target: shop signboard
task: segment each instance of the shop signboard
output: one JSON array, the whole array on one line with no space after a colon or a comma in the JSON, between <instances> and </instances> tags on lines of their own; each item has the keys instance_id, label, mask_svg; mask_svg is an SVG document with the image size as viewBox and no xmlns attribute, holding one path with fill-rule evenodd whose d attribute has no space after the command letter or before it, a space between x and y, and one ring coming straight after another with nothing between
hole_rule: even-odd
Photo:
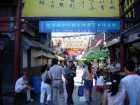
<instances>
[{"instance_id":1,"label":"shop signboard","mask_svg":"<svg viewBox=\"0 0 140 105\"><path fill-rule=\"evenodd\" d=\"M39 24L39 32L45 33L46 32L119 32L120 30L120 21L118 20L107 21L103 20L104 21L100 20L96 21L92 20L94 21L40 21Z\"/></svg>"},{"instance_id":2,"label":"shop signboard","mask_svg":"<svg viewBox=\"0 0 140 105\"><path fill-rule=\"evenodd\" d=\"M119 0L24 0L24 5L22 13L23 17L98 17L96 18L101 17L119 17Z\"/></svg>"},{"instance_id":3,"label":"shop signboard","mask_svg":"<svg viewBox=\"0 0 140 105\"><path fill-rule=\"evenodd\" d=\"M82 54L82 52L86 49L78 48L69 48L67 49L68 55L72 56L76 56Z\"/></svg>"}]
</instances>

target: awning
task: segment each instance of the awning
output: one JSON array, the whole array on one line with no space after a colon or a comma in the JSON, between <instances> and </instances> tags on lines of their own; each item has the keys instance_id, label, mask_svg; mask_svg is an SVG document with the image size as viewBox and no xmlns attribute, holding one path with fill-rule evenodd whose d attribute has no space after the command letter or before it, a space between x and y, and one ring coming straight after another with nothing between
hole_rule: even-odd
<instances>
[{"instance_id":1,"label":"awning","mask_svg":"<svg viewBox=\"0 0 140 105\"><path fill-rule=\"evenodd\" d=\"M52 59L57 57L53 54L48 52L49 53L39 53L41 54L35 57L37 59L44 58L48 59L51 58Z\"/></svg>"},{"instance_id":2,"label":"awning","mask_svg":"<svg viewBox=\"0 0 140 105\"><path fill-rule=\"evenodd\" d=\"M58 60L63 61L66 59L60 56L56 55L55 55Z\"/></svg>"},{"instance_id":3,"label":"awning","mask_svg":"<svg viewBox=\"0 0 140 105\"><path fill-rule=\"evenodd\" d=\"M43 55L41 55L34 58L37 59L47 59L49 58Z\"/></svg>"},{"instance_id":4,"label":"awning","mask_svg":"<svg viewBox=\"0 0 140 105\"><path fill-rule=\"evenodd\" d=\"M23 41L22 42L23 48L27 49L27 50L31 48L35 48L39 50L42 50L46 52L50 52L51 54L52 51L50 49L46 48L47 47L38 42L33 40L29 40L28 38L24 37L23 36Z\"/></svg>"},{"instance_id":5,"label":"awning","mask_svg":"<svg viewBox=\"0 0 140 105\"><path fill-rule=\"evenodd\" d=\"M111 40L112 41L107 42L107 47L113 46L114 45L120 42L120 37L118 37Z\"/></svg>"},{"instance_id":6,"label":"awning","mask_svg":"<svg viewBox=\"0 0 140 105\"><path fill-rule=\"evenodd\" d=\"M136 33L134 33L126 38L124 41L126 43L133 43L135 41L140 40L140 32Z\"/></svg>"}]
</instances>

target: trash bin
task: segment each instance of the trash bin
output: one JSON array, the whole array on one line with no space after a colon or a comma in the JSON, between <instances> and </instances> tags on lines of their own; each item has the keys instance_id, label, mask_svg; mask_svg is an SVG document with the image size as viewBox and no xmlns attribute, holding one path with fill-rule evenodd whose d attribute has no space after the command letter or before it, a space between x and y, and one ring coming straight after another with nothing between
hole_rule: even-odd
<instances>
[{"instance_id":1,"label":"trash bin","mask_svg":"<svg viewBox=\"0 0 140 105\"><path fill-rule=\"evenodd\" d=\"M40 93L41 83L41 79L40 75L33 75L32 78L32 87L34 92L36 93Z\"/></svg>"}]
</instances>

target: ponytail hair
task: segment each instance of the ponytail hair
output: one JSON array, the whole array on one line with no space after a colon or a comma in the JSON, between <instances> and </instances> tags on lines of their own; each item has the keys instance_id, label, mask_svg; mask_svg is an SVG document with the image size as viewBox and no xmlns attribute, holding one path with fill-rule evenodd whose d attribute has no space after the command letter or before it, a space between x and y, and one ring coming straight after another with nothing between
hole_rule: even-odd
<instances>
[{"instance_id":1,"label":"ponytail hair","mask_svg":"<svg viewBox=\"0 0 140 105\"><path fill-rule=\"evenodd\" d=\"M92 73L92 64L90 62L88 65L88 69L89 73Z\"/></svg>"},{"instance_id":2,"label":"ponytail hair","mask_svg":"<svg viewBox=\"0 0 140 105\"><path fill-rule=\"evenodd\" d=\"M111 83L112 83L109 88L109 94L110 92L112 97L113 96L117 94L119 90L120 80L121 79L119 75L115 74L113 75L112 75L111 79Z\"/></svg>"}]
</instances>

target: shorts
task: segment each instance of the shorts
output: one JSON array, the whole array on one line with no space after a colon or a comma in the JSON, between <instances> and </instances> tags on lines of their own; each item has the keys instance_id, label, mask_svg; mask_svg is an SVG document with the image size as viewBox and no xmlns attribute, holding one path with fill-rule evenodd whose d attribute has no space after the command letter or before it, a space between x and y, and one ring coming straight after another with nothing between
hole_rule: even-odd
<instances>
[{"instance_id":1,"label":"shorts","mask_svg":"<svg viewBox=\"0 0 140 105\"><path fill-rule=\"evenodd\" d=\"M101 93L103 93L103 87L101 86L96 86L96 92Z\"/></svg>"}]
</instances>

